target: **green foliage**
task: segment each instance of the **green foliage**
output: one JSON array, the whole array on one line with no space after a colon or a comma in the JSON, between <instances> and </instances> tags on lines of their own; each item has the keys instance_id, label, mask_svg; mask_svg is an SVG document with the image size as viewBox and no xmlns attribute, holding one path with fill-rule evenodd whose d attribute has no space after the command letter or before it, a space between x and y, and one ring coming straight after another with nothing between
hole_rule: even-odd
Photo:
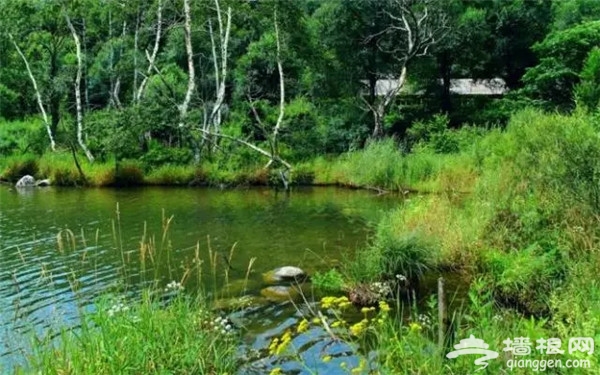
<instances>
[{"instance_id":1,"label":"green foliage","mask_svg":"<svg viewBox=\"0 0 600 375\"><path fill-rule=\"evenodd\" d=\"M17 157L17 156L12 157L5 161L3 161L4 169L0 175L0 179L15 182L25 175L37 176L39 168L36 158L32 155L26 155L21 156Z\"/></svg>"},{"instance_id":2,"label":"green foliage","mask_svg":"<svg viewBox=\"0 0 600 375\"><path fill-rule=\"evenodd\" d=\"M583 68L580 74L580 82L575 89L575 93L578 103L580 103L586 108L591 111L597 110L600 106L600 48L596 47L591 50L585 61Z\"/></svg>"},{"instance_id":3,"label":"green foliage","mask_svg":"<svg viewBox=\"0 0 600 375\"><path fill-rule=\"evenodd\" d=\"M0 122L0 155L8 156L14 154L35 153L40 154L49 146L48 136L46 131L40 121L36 120L24 120L26 121Z\"/></svg>"},{"instance_id":4,"label":"green foliage","mask_svg":"<svg viewBox=\"0 0 600 375\"><path fill-rule=\"evenodd\" d=\"M525 85L523 92L532 99L539 100L545 107L554 109L569 110L574 107L573 94L574 87L580 81L580 73L588 55L593 48L600 44L600 21L590 21L565 30L557 31L550 34L541 42L535 45L534 49L540 59L540 64L527 71L523 78Z\"/></svg>"},{"instance_id":5,"label":"green foliage","mask_svg":"<svg viewBox=\"0 0 600 375\"><path fill-rule=\"evenodd\" d=\"M170 147L166 147L155 141L152 141L149 146L149 150L140 159L144 166L148 169L159 167L166 164L175 165L184 165L188 164L192 161L193 157L192 151L188 148Z\"/></svg>"},{"instance_id":6,"label":"green foliage","mask_svg":"<svg viewBox=\"0 0 600 375\"><path fill-rule=\"evenodd\" d=\"M562 264L556 260L554 254L545 252L535 244L525 249L505 253L500 251L491 250L484 253L484 272L488 273L493 281L490 287L496 295L497 300L510 307L516 307L525 312L541 315L548 313L548 302L552 288L561 282L560 277Z\"/></svg>"},{"instance_id":7,"label":"green foliage","mask_svg":"<svg viewBox=\"0 0 600 375\"><path fill-rule=\"evenodd\" d=\"M196 168L192 166L184 166L178 165L166 164L152 170L145 180L148 184L155 185L188 185L193 182L197 174L196 172Z\"/></svg>"},{"instance_id":8,"label":"green foliage","mask_svg":"<svg viewBox=\"0 0 600 375\"><path fill-rule=\"evenodd\" d=\"M312 283L316 289L324 292L335 293L340 292L343 290L345 283L343 275L339 271L335 269L331 269L325 272L316 272L311 278Z\"/></svg>"}]
</instances>

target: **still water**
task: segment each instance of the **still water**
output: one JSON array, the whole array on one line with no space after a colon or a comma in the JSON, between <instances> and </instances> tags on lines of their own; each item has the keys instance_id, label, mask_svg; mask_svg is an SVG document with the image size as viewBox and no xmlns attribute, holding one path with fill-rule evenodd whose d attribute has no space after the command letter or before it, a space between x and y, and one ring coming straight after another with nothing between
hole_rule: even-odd
<instances>
[{"instance_id":1,"label":"still water","mask_svg":"<svg viewBox=\"0 0 600 375\"><path fill-rule=\"evenodd\" d=\"M328 188L305 188L286 194L267 189L235 190L224 191L192 188L86 189L41 188L18 191L8 186L0 186L0 369L9 369L22 362L33 333L40 335L58 327L77 324L78 308L94 309L94 300L99 296L116 290L133 295L148 282L163 287L173 280L179 281L193 267L197 252L204 267L201 285L192 276L184 283L186 292L191 293L201 288L208 293L219 293L223 281L211 276L209 249L216 255L218 272L228 269L230 280L242 279L252 258L256 258L250 274L250 284L260 288L263 271L286 265L299 266L310 274L324 270L341 261L367 242L372 226L383 212L399 204L399 198L392 196L378 196L370 192ZM154 263L147 251L144 255L145 262L141 261L140 242L154 244ZM276 324L285 324L293 312L274 309ZM230 264L225 261L235 244Z\"/></svg>"}]
</instances>

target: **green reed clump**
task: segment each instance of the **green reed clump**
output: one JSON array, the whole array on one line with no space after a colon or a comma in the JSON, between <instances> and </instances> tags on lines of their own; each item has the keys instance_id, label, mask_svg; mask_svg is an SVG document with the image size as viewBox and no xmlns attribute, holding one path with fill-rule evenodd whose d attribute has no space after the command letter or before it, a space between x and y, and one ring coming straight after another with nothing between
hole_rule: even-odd
<instances>
[{"instance_id":1,"label":"green reed clump","mask_svg":"<svg viewBox=\"0 0 600 375\"><path fill-rule=\"evenodd\" d=\"M114 182L115 186L132 186L143 185L144 181L144 173L142 168L140 164L134 161L124 161L117 164L115 170L115 180Z\"/></svg>"},{"instance_id":2,"label":"green reed clump","mask_svg":"<svg viewBox=\"0 0 600 375\"><path fill-rule=\"evenodd\" d=\"M381 279L394 280L400 275L411 281L417 282L425 272L435 266L439 251L434 245L426 240L418 232L407 232L403 225L404 219L396 210L388 214L378 223L375 235L371 245L363 249L358 250L355 260L350 262L348 266L348 272L354 281L372 281Z\"/></svg>"},{"instance_id":3,"label":"green reed clump","mask_svg":"<svg viewBox=\"0 0 600 375\"><path fill-rule=\"evenodd\" d=\"M24 155L22 156L13 156L9 158L3 162L4 167L0 174L0 179L15 182L25 175L37 176L39 169L38 163L34 155Z\"/></svg>"},{"instance_id":4,"label":"green reed clump","mask_svg":"<svg viewBox=\"0 0 600 375\"><path fill-rule=\"evenodd\" d=\"M166 164L150 171L150 172L145 179L146 183L153 185L188 185L194 181L197 175L195 166L185 165L178 165Z\"/></svg>"},{"instance_id":5,"label":"green reed clump","mask_svg":"<svg viewBox=\"0 0 600 375\"><path fill-rule=\"evenodd\" d=\"M75 330L62 330L54 340L49 334L35 343L36 350L30 359L31 369L35 372L41 371L45 374L164 374L168 373L189 374L219 374L232 373L237 364L234 358L237 342L237 336L232 327L222 324L220 319L210 312L207 304L202 299L192 300L179 295L165 306L161 306L158 299L145 294L142 300L137 302L116 301L111 303L106 299L99 302L96 313L81 313L81 327Z\"/></svg>"}]
</instances>

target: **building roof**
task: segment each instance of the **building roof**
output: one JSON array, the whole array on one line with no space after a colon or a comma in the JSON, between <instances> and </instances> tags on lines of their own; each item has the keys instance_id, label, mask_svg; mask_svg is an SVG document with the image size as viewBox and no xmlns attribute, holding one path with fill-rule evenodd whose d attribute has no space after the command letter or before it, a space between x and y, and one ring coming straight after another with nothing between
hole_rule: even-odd
<instances>
[{"instance_id":1,"label":"building roof","mask_svg":"<svg viewBox=\"0 0 600 375\"><path fill-rule=\"evenodd\" d=\"M506 93L508 89L504 80L500 78L484 79L476 79L463 78L459 79L450 79L450 92L457 95L502 95ZM394 79L381 79L376 82L375 92L377 96L384 96L390 91L396 88L398 81ZM411 93L409 89L406 86L402 88L401 92L409 94ZM423 94L423 91L419 91L412 94L418 95ZM442 81L440 78L439 82L441 85ZM368 84L367 80L362 82Z\"/></svg>"}]
</instances>

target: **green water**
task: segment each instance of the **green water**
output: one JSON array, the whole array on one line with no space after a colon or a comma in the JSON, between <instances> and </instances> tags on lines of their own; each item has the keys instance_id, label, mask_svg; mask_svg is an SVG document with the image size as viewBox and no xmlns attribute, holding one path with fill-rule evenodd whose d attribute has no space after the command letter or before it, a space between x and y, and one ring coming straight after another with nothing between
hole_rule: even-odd
<instances>
[{"instance_id":1,"label":"green water","mask_svg":"<svg viewBox=\"0 0 600 375\"><path fill-rule=\"evenodd\" d=\"M382 212L398 205L399 199L393 196L378 196L370 192L327 188L300 189L286 194L267 189L237 190L221 190L182 188L103 189L76 189L42 188L19 191L7 186L0 186L0 368L9 368L22 360L21 350L27 346L32 330L42 335L52 327L76 323L77 307L92 309L94 298L109 291L122 290L133 295L146 283L157 283L162 287L172 280L180 280L188 269L193 269L197 246L203 266L202 285L197 285L195 273L184 283L187 293L202 289L210 293L220 293L223 272L227 267L231 281L243 278L251 259L256 258L250 276L250 284L260 289L262 273L273 268L286 265L298 266L310 273L326 269L366 243L370 232L370 223L376 222ZM154 262L146 255L145 267L141 266L139 245L145 232L147 241L154 237L155 248ZM213 252L218 254L216 267L219 277L215 280L211 275L208 240ZM163 222L172 216L169 229L163 241ZM229 268L223 260L235 245ZM273 315L285 322L288 312L282 311ZM56 238L59 232L63 234L61 242ZM74 235L74 240L66 235L68 231Z\"/></svg>"}]
</instances>

